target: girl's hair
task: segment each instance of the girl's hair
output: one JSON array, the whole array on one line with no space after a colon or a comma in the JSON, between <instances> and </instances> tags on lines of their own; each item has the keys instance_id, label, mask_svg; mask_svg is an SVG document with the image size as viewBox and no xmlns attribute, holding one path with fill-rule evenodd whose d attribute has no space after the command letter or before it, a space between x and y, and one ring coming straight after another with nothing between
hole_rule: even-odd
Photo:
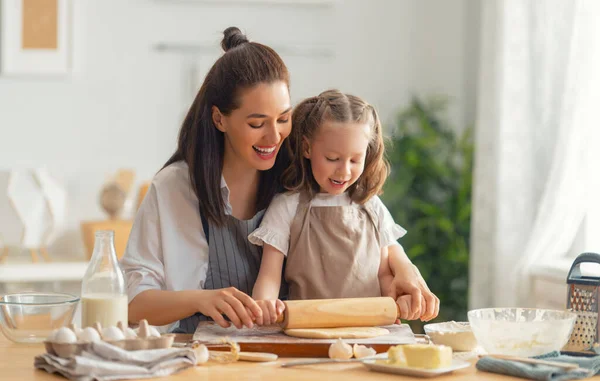
<instances>
[{"instance_id":1,"label":"girl's hair","mask_svg":"<svg viewBox=\"0 0 600 381\"><path fill-rule=\"evenodd\" d=\"M236 27L230 27L225 30L221 46L225 52L213 65L206 76L202 85L182 124L179 134L177 148L175 152L162 168L183 159L188 165L191 184L198 199L200 212L204 214L208 220L219 226L223 226L225 219L225 203L221 190L221 177L224 153L224 133L217 129L212 120L212 106L216 106L222 114L228 115L234 110L240 107L240 96L242 91L258 84L282 81L289 87L289 76L287 68L280 56L270 47L254 42L249 42L245 35ZM279 152L274 168L261 172L256 211L267 207L276 193L281 190L279 178L283 170L289 162L285 152Z\"/></svg>"},{"instance_id":2,"label":"girl's hair","mask_svg":"<svg viewBox=\"0 0 600 381\"><path fill-rule=\"evenodd\" d=\"M320 188L312 173L310 160L304 157L305 147L305 139L312 141L321 125L325 122L352 123L367 123L371 128L371 137L367 148L364 171L357 181L349 187L348 192L352 200L358 203L363 204L373 196L380 194L384 183L389 173L389 165L384 157L384 143L381 124L377 113L373 107L359 97L343 93L338 90L328 90L314 97L306 99L297 105L292 115L292 124L293 128L286 144L291 160L291 164L285 171L283 175L283 184L286 189L293 191L307 191L312 197Z\"/></svg>"}]
</instances>

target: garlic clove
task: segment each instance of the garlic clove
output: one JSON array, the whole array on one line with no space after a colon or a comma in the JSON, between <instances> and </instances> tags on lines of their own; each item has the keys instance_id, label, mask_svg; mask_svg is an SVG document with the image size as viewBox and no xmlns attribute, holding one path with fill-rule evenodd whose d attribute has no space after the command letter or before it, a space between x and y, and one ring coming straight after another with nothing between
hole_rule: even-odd
<instances>
[{"instance_id":1,"label":"garlic clove","mask_svg":"<svg viewBox=\"0 0 600 381\"><path fill-rule=\"evenodd\" d=\"M353 353L355 358L359 359L374 356L376 355L376 351L372 348L369 348L363 345L359 345L355 343L353 346Z\"/></svg>"},{"instance_id":2,"label":"garlic clove","mask_svg":"<svg viewBox=\"0 0 600 381\"><path fill-rule=\"evenodd\" d=\"M207 362L209 358L209 353L208 348L203 344L201 344L194 348L194 351L196 355L196 364L202 364Z\"/></svg>"},{"instance_id":3,"label":"garlic clove","mask_svg":"<svg viewBox=\"0 0 600 381\"><path fill-rule=\"evenodd\" d=\"M339 338L335 343L331 344L328 353L331 359L343 360L347 360L352 358L353 352L352 347L348 344L344 342Z\"/></svg>"}]
</instances>

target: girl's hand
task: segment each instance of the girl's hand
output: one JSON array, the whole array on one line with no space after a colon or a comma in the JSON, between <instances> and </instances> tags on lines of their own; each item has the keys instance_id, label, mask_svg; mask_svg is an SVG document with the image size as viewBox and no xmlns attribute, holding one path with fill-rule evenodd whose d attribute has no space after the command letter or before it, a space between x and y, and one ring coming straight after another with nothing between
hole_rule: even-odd
<instances>
[{"instance_id":1,"label":"girl's hand","mask_svg":"<svg viewBox=\"0 0 600 381\"><path fill-rule=\"evenodd\" d=\"M423 321L428 321L438 316L440 302L438 298L430 291L425 281L418 270L415 265L403 266L403 268L396 272L394 278L385 296L391 296L399 303L405 304L408 299L400 299L406 295L410 295L410 309L406 319L413 320L419 318Z\"/></svg>"},{"instance_id":2,"label":"girl's hand","mask_svg":"<svg viewBox=\"0 0 600 381\"><path fill-rule=\"evenodd\" d=\"M258 300L256 302L262 311L262 316L256 318L256 324L261 325L268 325L275 324L277 320L278 316L282 314L285 309L285 304L280 300Z\"/></svg>"},{"instance_id":3,"label":"girl's hand","mask_svg":"<svg viewBox=\"0 0 600 381\"><path fill-rule=\"evenodd\" d=\"M251 328L253 327L253 315L257 320L262 317L262 310L256 302L248 295L232 287L214 290L200 290L197 310L204 315L212 318L216 323L225 328L229 327L230 323L225 320L223 315L226 315L236 328L240 329L244 326Z\"/></svg>"}]
</instances>

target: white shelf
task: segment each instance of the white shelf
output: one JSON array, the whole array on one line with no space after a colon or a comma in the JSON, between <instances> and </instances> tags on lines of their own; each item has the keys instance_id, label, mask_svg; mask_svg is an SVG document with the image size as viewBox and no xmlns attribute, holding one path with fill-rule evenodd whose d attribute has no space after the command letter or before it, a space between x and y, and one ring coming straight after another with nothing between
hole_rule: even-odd
<instances>
[{"instance_id":1,"label":"white shelf","mask_svg":"<svg viewBox=\"0 0 600 381\"><path fill-rule=\"evenodd\" d=\"M38 282L71 281L82 281L89 262L80 261L78 262L51 262L29 263L10 263L0 264L0 284L13 283Z\"/></svg>"}]
</instances>

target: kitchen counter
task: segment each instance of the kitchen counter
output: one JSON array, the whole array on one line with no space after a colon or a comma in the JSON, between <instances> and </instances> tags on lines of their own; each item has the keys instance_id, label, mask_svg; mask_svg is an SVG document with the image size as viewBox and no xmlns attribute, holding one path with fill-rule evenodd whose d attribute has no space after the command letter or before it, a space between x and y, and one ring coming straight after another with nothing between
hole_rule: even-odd
<instances>
[{"instance_id":1,"label":"kitchen counter","mask_svg":"<svg viewBox=\"0 0 600 381\"><path fill-rule=\"evenodd\" d=\"M281 368L280 364L292 359L280 359L275 363L262 363L240 362L229 364L210 363L183 371L170 377L156 378L156 380L224 380L229 379L252 380L271 380L276 381L287 380L341 379L348 381L390 380L395 378L399 380L423 380L423 379L372 372L368 370L361 364L328 364L287 368ZM0 380L13 380L22 381L35 380L39 381L58 380L65 380L65 378L47 373L33 368L33 360L36 355L44 352L43 344L19 344L13 343L0 334ZM444 376L436 377L435 380L453 381L457 380L500 381L523 380L521 379L477 371L473 366ZM592 379L600 380L600 376Z\"/></svg>"}]
</instances>

